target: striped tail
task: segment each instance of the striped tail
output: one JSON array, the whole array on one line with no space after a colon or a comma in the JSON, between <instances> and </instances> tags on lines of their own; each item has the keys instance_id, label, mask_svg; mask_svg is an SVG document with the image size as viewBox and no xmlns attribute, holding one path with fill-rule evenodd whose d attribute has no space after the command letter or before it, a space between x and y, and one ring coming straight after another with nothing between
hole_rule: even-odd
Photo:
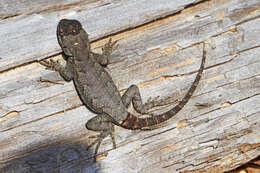
<instances>
[{"instance_id":1,"label":"striped tail","mask_svg":"<svg viewBox=\"0 0 260 173\"><path fill-rule=\"evenodd\" d=\"M153 126L163 122L171 118L179 112L185 105L189 100L193 94L199 82L203 72L206 56L205 44L203 44L203 57L202 59L200 68L194 81L189 90L185 96L180 102L180 103L170 110L162 114L145 118L139 118L134 115L130 113L128 113L128 115L126 119L119 125L124 128L129 129L135 130Z\"/></svg>"}]
</instances>

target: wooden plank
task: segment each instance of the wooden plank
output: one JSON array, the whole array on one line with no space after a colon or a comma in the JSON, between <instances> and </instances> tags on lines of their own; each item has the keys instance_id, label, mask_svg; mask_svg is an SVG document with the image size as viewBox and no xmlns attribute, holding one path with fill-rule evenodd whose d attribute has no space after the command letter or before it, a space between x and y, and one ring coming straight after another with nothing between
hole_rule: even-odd
<instances>
[{"instance_id":1,"label":"wooden plank","mask_svg":"<svg viewBox=\"0 0 260 173\"><path fill-rule=\"evenodd\" d=\"M29 15L37 13L40 13L53 10L55 9L57 10L61 8L71 8L76 6L77 5L81 5L82 3L86 3L88 2L83 2L79 0L74 1L73 3L69 0L64 0L54 1L50 0L40 1L26 0L28 1L10 0L1 0L0 3L0 19L4 19L11 18L16 16L25 15Z\"/></svg>"},{"instance_id":2,"label":"wooden plank","mask_svg":"<svg viewBox=\"0 0 260 173\"><path fill-rule=\"evenodd\" d=\"M114 40L119 40L120 48L111 58L111 62L108 69L119 88L122 92L132 84L137 84L141 89L141 93L145 101L151 96L170 97L169 101L174 102L182 98L193 81L200 63L202 52L201 42L208 40L206 68L201 82L191 100L179 114L160 128L152 131L131 131L120 128L116 128L117 149L111 150L112 144L109 138L103 142L100 151L108 151L108 155L103 154L98 157L98 164L93 164L91 160L93 155L92 149L87 152L83 149L93 140L87 138L95 133L85 130L84 123L94 115L83 106L77 96L72 83L63 83L55 73L46 70L37 63L31 63L0 73L0 104L1 108L0 121L0 164L6 172L10 170L22 170L26 172L40 171L45 172L131 172L180 172L196 170L218 172L230 170L260 155L260 113L258 104L260 100L259 93L260 39L255 36L260 34L259 1L249 1L235 0L231 1L223 0L216 1L212 0L195 6L191 6L177 15L168 17L130 30L120 32L113 36ZM102 39L91 44L94 49L99 49L108 39ZM152 111L158 113L170 109L170 104ZM57 84L46 82L39 82L40 77L61 83Z\"/></svg>"},{"instance_id":3,"label":"wooden plank","mask_svg":"<svg viewBox=\"0 0 260 173\"><path fill-rule=\"evenodd\" d=\"M82 5L80 9L74 8L62 10L59 9L46 13L35 14L27 16L18 16L18 17L0 21L0 35L3 43L0 47L0 71L2 71L30 62L54 55L61 52L56 40L56 26L59 20L63 18L72 18L79 19L90 35L90 40L95 40L120 31L138 26L163 17L174 14L183 9L184 7L201 1L202 0L178 0L174 1L162 0L150 0L148 4L146 0L140 0L138 1L134 0L124 1L122 0L109 3L104 6L100 6L96 8L88 9L87 5ZM125 9L129 9L126 14Z\"/></svg>"},{"instance_id":4,"label":"wooden plank","mask_svg":"<svg viewBox=\"0 0 260 173\"><path fill-rule=\"evenodd\" d=\"M179 29L169 24L175 23L171 21L166 21L163 23L157 24L157 27L153 26L154 29L149 32L149 30L139 30L140 35L144 32L148 35L154 34L155 39L148 38L144 35L142 38L137 31L129 33L133 38L129 38L126 43L121 42L121 48L127 48L128 50L119 51L120 55L115 53L114 57L122 59L112 59L112 63L109 67L111 70L111 74L120 89L124 89L131 85L132 83L139 84L143 91L144 95L149 95L150 91L147 87L151 88L154 84L158 85L158 82L163 82L159 76L169 75L173 72L178 75L185 73L195 72L198 65L192 63L196 62L199 65L201 58L201 48L197 47L183 51L174 51L181 48L174 49L177 45L181 45L184 41L173 36L170 40L166 39L169 33ZM55 75L47 71L37 64L32 64L26 68L22 67L21 70L12 71L2 78L2 84L6 83L6 79L15 79L4 85L3 86L3 93L4 97L2 102L5 103L5 107L9 107L12 105L18 105L18 107L12 106L14 110L18 111L26 109L30 112L33 109L38 110L37 106L33 105L31 109L30 103L34 104L38 102L43 103L44 100L53 101L48 99L48 98L65 94L69 94L61 97L69 98L71 97L69 91L74 93L73 100L77 97L76 94L71 86L73 84L66 84L64 86L52 86L46 95L46 89L44 88L34 93L34 91L28 99L28 92L33 89L27 86L36 86L35 89L38 89L37 85L39 85L39 78L46 74L48 79L48 74ZM218 61L208 65L215 65L230 61L233 56L225 56L229 54L228 50L223 52L223 48L229 46L232 42L236 42L236 40L227 41L226 37L219 37L214 41L219 48L216 48L214 56L217 55L216 60ZM161 87L155 86L154 90L158 91L154 94L162 95L164 97L174 93L172 93L173 88L178 88L178 86L182 86L187 89L190 85L190 81L184 80L168 86L164 82L163 84L167 90L165 93L161 93ZM30 113L28 114L24 112L22 120L16 123L8 123L2 126L1 130L4 131L14 127L34 120L43 118L46 112L41 113L37 111L39 117L32 118ZM146 54L146 51L152 52L157 50L161 45L172 46L173 44L173 49L167 48L169 56L164 56L164 50L160 53L153 55ZM255 24L250 22L254 29L256 28L255 32L249 29L248 32L254 35L258 33L259 20L255 20ZM227 36L237 39L240 34L239 32L232 33L234 29L229 27L230 31L223 31L227 32ZM210 23L208 30L212 29L217 31L221 29L217 29L210 19L204 19L205 23ZM57 106L63 103L63 99L61 102L52 110L42 110L51 113L57 112L63 108ZM12 95L5 96L5 94L13 91L20 93L11 98ZM163 28L167 27L173 29L165 32L161 32L161 27ZM192 42L191 37L186 36L190 43L189 47L197 42ZM125 33L115 39L123 40L122 37L126 38ZM181 37L182 39L185 33L192 31L184 30L178 34L184 33ZM207 35L199 37L199 39L206 38L208 37L207 32L203 32ZM145 80L149 81L154 80L154 81L140 85L141 82L145 82ZM175 65L176 62L182 62L183 65ZM10 112L10 109L2 114L7 117L6 113ZM131 50L139 50L138 55ZM191 27L189 24L185 27L188 28L196 27L196 25ZM104 44L102 40L96 47ZM124 57L128 57L130 59L123 61ZM146 39L150 39L145 42L140 41ZM159 46L158 44L158 40L162 40ZM24 81L17 85L17 81ZM24 102L29 104L24 107ZM74 106L79 106L80 102L79 102ZM245 27L249 24L241 25ZM32 76L31 71L35 71ZM21 91L16 91L18 87ZM136 43L143 44L138 46ZM177 41L177 43L172 43L173 41ZM255 47L254 43L251 47ZM239 49L239 47L237 51L243 51ZM145 65L145 69L141 68ZM213 36L219 33L214 33ZM157 63L161 66L156 66ZM183 67L185 68L179 68L178 66ZM248 39L246 43L250 42ZM185 90L181 92L184 94ZM174 59L171 57L177 57ZM43 105L39 105L41 108ZM240 47L244 44L242 43Z\"/></svg>"}]
</instances>

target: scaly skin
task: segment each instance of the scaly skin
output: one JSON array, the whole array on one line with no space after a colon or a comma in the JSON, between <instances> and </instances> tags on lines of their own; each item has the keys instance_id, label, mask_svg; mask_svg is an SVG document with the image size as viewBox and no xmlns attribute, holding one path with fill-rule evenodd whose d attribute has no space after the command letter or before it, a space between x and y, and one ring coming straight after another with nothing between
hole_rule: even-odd
<instances>
[{"instance_id":1,"label":"scaly skin","mask_svg":"<svg viewBox=\"0 0 260 173\"><path fill-rule=\"evenodd\" d=\"M147 128L161 123L169 119L178 113L190 99L196 88L203 72L206 56L205 45L203 45L203 56L200 68L195 80L184 98L172 109L162 114L145 118L139 118L127 111L128 106L132 102L136 111L142 114L147 113L150 108L161 104L161 101L156 100L152 100L144 104L142 102L138 87L135 85L130 86L121 98L120 94L111 77L104 68L108 63L109 57L117 47L116 42L109 41L103 48L103 54L97 54L91 51L88 35L77 20L72 20L62 19L59 23L57 29L57 35L58 41L63 51L63 56L66 61L66 65L64 68L59 62L53 61L44 61L40 63L49 69L56 71L67 81L73 81L78 94L81 100L86 107L98 115L91 119L86 124L87 129L101 132L97 139L88 147L90 147L97 143L95 154L96 155L99 147L103 139L109 135L111 136L114 148L116 147L113 133L114 131L114 125L120 126L124 128L134 130Z\"/></svg>"}]
</instances>

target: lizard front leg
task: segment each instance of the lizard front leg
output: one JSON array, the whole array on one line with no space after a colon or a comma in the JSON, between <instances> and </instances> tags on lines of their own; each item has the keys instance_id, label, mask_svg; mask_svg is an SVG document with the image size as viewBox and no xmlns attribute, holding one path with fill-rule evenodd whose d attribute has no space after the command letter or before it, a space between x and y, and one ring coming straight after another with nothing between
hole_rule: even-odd
<instances>
[{"instance_id":1,"label":"lizard front leg","mask_svg":"<svg viewBox=\"0 0 260 173\"><path fill-rule=\"evenodd\" d=\"M71 81L73 78L73 71L72 64L67 59L66 63L65 67L61 65L62 64L58 61L55 61L51 59L52 60L46 61L48 60L43 60L43 61L39 63L47 68L46 69L59 72L60 76L66 81Z\"/></svg>"},{"instance_id":2,"label":"lizard front leg","mask_svg":"<svg viewBox=\"0 0 260 173\"><path fill-rule=\"evenodd\" d=\"M109 63L109 58L110 56L118 47L117 41L113 41L113 43L111 37L108 42L103 46L102 50L102 54L98 54L93 52L91 52L91 55L96 61L97 62L102 65L105 66Z\"/></svg>"}]
</instances>

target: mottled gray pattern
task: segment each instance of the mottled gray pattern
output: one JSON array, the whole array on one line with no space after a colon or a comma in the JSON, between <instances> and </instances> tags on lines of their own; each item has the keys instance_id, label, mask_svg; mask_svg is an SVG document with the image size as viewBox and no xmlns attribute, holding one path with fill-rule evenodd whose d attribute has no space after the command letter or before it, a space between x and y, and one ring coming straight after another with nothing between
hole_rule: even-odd
<instances>
[{"instance_id":1,"label":"mottled gray pattern","mask_svg":"<svg viewBox=\"0 0 260 173\"><path fill-rule=\"evenodd\" d=\"M104 67L108 64L109 57L118 46L117 41L112 42L110 38L109 42L104 45L102 54L98 54L91 52L88 36L79 21L75 20L62 19L59 23L57 29L57 39L63 51L63 56L66 61L66 64L64 68L58 61L44 61L40 63L48 68L47 69L58 71L63 78L67 81L73 80L75 87L80 98L85 106L98 115L88 121L86 124L87 129L101 132L97 139L88 147L90 147L97 143L95 151L95 156L97 153L100 145L103 139L110 135L115 149L116 145L114 135L114 124L129 129L140 129L147 128L165 121L173 116L182 109L191 97L197 86L203 71L205 60L205 45L203 52L203 57L200 68L195 80L186 95L181 102L169 111L162 114L145 118L139 118L126 111L131 102L132 102L136 111L142 114L146 113L151 108L157 105L163 104L163 102L156 99L154 100L150 100L145 104L143 105L138 86L134 85L130 86L121 98L120 92L115 85L111 77L105 69Z\"/></svg>"}]
</instances>

